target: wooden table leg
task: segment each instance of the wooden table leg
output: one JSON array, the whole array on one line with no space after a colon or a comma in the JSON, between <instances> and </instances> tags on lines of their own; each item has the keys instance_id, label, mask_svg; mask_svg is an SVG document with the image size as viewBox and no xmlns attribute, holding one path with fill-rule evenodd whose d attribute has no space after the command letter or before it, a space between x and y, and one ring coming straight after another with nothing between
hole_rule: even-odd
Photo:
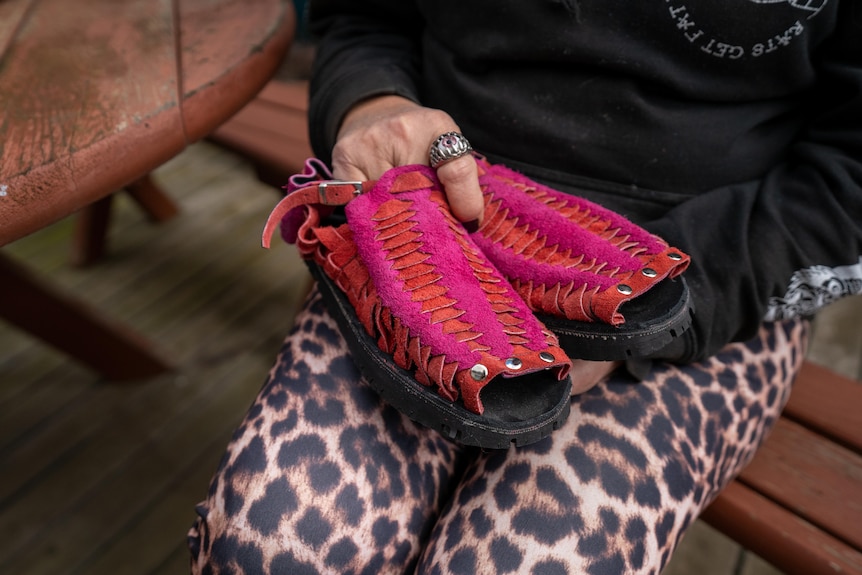
<instances>
[{"instance_id":1,"label":"wooden table leg","mask_svg":"<svg viewBox=\"0 0 862 575\"><path fill-rule=\"evenodd\" d=\"M90 265L100 260L105 251L106 241L113 195L111 194L83 208L76 216L71 258L73 265L81 267Z\"/></svg>"},{"instance_id":2,"label":"wooden table leg","mask_svg":"<svg viewBox=\"0 0 862 575\"><path fill-rule=\"evenodd\" d=\"M81 209L77 214L72 251L72 264L80 267L88 266L100 260L106 249L113 193ZM177 204L159 188L149 174L127 185L125 189L151 221L160 223L168 220L180 213Z\"/></svg>"},{"instance_id":3,"label":"wooden table leg","mask_svg":"<svg viewBox=\"0 0 862 575\"><path fill-rule=\"evenodd\" d=\"M175 216L180 211L175 202L158 187L149 174L137 180L124 188L130 195L147 214L152 221L161 222L168 220Z\"/></svg>"},{"instance_id":4,"label":"wooden table leg","mask_svg":"<svg viewBox=\"0 0 862 575\"><path fill-rule=\"evenodd\" d=\"M170 371L172 367L154 352L146 341L133 332L105 318L85 304L60 293L23 266L17 263L4 254L0 252L0 317L10 322L86 364L109 380L120 381L146 378Z\"/></svg>"}]
</instances>

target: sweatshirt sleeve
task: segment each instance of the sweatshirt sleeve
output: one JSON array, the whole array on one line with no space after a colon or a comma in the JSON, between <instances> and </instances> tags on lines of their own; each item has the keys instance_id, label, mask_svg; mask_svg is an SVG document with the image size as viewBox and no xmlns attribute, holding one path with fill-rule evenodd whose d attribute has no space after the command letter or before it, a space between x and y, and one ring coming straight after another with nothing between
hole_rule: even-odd
<instances>
[{"instance_id":1,"label":"sweatshirt sleeve","mask_svg":"<svg viewBox=\"0 0 862 575\"><path fill-rule=\"evenodd\" d=\"M418 102L418 84L422 22L413 2L406 0L312 0L309 6L309 24L311 30L319 39L310 88L309 124L311 145L317 157L329 164L338 129L345 114L355 103L370 97L387 94L399 95Z\"/></svg>"},{"instance_id":2,"label":"sweatshirt sleeve","mask_svg":"<svg viewBox=\"0 0 862 575\"><path fill-rule=\"evenodd\" d=\"M686 273L696 308L694 325L681 344L661 357L684 362L711 356L726 343L751 338L762 321L812 315L819 308L843 296L862 293L862 3L845 2L836 33L820 48L817 87L808 101L811 121L805 126L783 162L758 181L714 190L683 203L646 227L692 255L692 265Z\"/></svg>"}]
</instances>

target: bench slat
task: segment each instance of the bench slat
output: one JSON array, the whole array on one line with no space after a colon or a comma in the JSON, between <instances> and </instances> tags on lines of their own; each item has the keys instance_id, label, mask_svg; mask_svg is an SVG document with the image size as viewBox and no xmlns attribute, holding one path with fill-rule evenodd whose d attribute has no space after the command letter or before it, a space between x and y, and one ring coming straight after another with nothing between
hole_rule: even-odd
<instances>
[{"instance_id":1,"label":"bench slat","mask_svg":"<svg viewBox=\"0 0 862 575\"><path fill-rule=\"evenodd\" d=\"M257 100L283 106L286 105L306 113L308 109L309 87L309 81L286 81L272 80L265 86L257 96Z\"/></svg>"},{"instance_id":2,"label":"bench slat","mask_svg":"<svg viewBox=\"0 0 862 575\"><path fill-rule=\"evenodd\" d=\"M857 548L862 549L862 456L834 443L794 422L781 418L750 464L742 472L738 479L756 491L817 526Z\"/></svg>"},{"instance_id":3,"label":"bench slat","mask_svg":"<svg viewBox=\"0 0 862 575\"><path fill-rule=\"evenodd\" d=\"M305 160L313 155L309 142L307 121L308 87L307 82L293 82L271 81L255 99L214 132L210 139L249 158L257 168L261 179L274 186L279 187L285 184L290 176L301 171Z\"/></svg>"},{"instance_id":4,"label":"bench slat","mask_svg":"<svg viewBox=\"0 0 862 575\"><path fill-rule=\"evenodd\" d=\"M846 573L862 575L862 430L859 414L862 403L862 384L806 361L798 376L785 412L750 464L731 485L726 488L700 517L709 524L787 573L804 575Z\"/></svg>"},{"instance_id":5,"label":"bench slat","mask_svg":"<svg viewBox=\"0 0 862 575\"><path fill-rule=\"evenodd\" d=\"M862 575L862 553L845 544L781 507L739 482L732 482L700 517L709 524L789 575L846 574Z\"/></svg>"},{"instance_id":6,"label":"bench slat","mask_svg":"<svg viewBox=\"0 0 862 575\"><path fill-rule=\"evenodd\" d=\"M301 170L305 159L312 155L307 136L307 127L303 118L299 117L282 116L277 121L279 125L278 131L261 128L258 124L264 116L259 109L244 109L228 123L219 128L211 137L212 140L238 152L253 158L256 163L279 169L288 177ZM284 185L288 181L284 179L279 185Z\"/></svg>"},{"instance_id":7,"label":"bench slat","mask_svg":"<svg viewBox=\"0 0 862 575\"><path fill-rule=\"evenodd\" d=\"M803 365L785 409L784 416L792 419L852 449L858 453L862 453L862 383L845 377L819 365L806 361Z\"/></svg>"}]
</instances>

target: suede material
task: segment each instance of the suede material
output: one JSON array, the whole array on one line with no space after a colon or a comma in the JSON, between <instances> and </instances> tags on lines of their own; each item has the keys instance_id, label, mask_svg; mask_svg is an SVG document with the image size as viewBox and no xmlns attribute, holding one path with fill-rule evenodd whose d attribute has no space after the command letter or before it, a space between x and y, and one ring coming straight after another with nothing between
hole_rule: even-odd
<instances>
[{"instance_id":1,"label":"suede material","mask_svg":"<svg viewBox=\"0 0 862 575\"><path fill-rule=\"evenodd\" d=\"M477 162L483 175L480 179L481 183L501 182L504 188L510 188L513 183L522 189L526 188L538 192L543 196L548 196L563 204L589 214L592 218L603 223L602 227L610 229L619 229L621 234L629 236L631 241L635 242L652 254L658 253L664 249L665 244L651 233L633 223L621 215L600 205L580 197L564 193L539 183L501 164L491 164L478 157ZM523 208L516 213L527 221L531 221L546 232L551 239L558 242L567 235L569 229L555 230L539 219L532 218L532 210Z\"/></svg>"},{"instance_id":2,"label":"suede material","mask_svg":"<svg viewBox=\"0 0 862 575\"><path fill-rule=\"evenodd\" d=\"M485 193L491 195L499 204L498 213L515 215L518 228L522 230L522 235L530 231L539 232L547 246L555 246L560 254L570 253L570 258L589 253L591 259L608 268L617 268L624 271L632 271L640 268L640 262L632 255L620 249L606 238L605 233L610 238L617 236L632 236L618 222L607 218L584 206L577 206L575 216L579 225L572 225L573 218L563 214L556 202L538 201L530 195L506 182L492 178L482 178L481 183L487 186ZM482 235L496 235L493 230L485 229ZM653 247L654 241L642 247L648 249ZM640 245L640 241L631 238ZM653 248L652 253L659 251Z\"/></svg>"},{"instance_id":3,"label":"suede material","mask_svg":"<svg viewBox=\"0 0 862 575\"><path fill-rule=\"evenodd\" d=\"M511 283L532 310L577 321L598 321L619 326L626 321L619 309L622 304L641 295L664 279L677 276L689 266L689 257L625 218L592 202L541 185L501 165L492 165L477 156L477 163L486 203L484 224L472 235L475 242ZM679 255L679 260L670 259L670 252ZM628 294L617 288L626 285Z\"/></svg>"},{"instance_id":4,"label":"suede material","mask_svg":"<svg viewBox=\"0 0 862 575\"><path fill-rule=\"evenodd\" d=\"M393 204L376 215L387 220L386 227L376 235L380 242L375 248L366 236L364 252L373 260L381 250L417 275L418 258L441 256L427 265L444 273L434 278L405 277L403 287L413 293L414 301L425 302L411 313L407 307L396 312L413 318L409 323L415 326L423 313L445 307L446 301L438 299L451 289L458 290L468 304L463 322L451 318L431 323L440 327L440 331L424 330L423 339L442 354L441 341L472 323L496 355L507 355L509 341L491 329L495 323L481 314L474 318L471 313L487 294L460 290L468 269L456 254L481 251L499 270L529 307L515 315L513 325L519 322L531 327L529 310L556 315L579 321L601 321L615 326L626 322L618 308L664 279L682 273L689 265L689 257L617 214L588 201L544 187L501 165L491 165L477 156L477 165L486 198L486 216L482 227L468 238L449 212L441 194L417 196L419 192L439 189L435 171L415 165L389 170L381 182L363 182L362 189L367 197L376 197L375 209L382 209L381 202L394 196L434 203L438 208L417 212L402 204ZM309 244L308 233L331 210L330 205L347 205L355 198L353 185L329 185L324 193L315 179L330 172L320 161L308 160L304 172L290 178L287 196L275 207L265 226L263 243L266 248L275 225L281 220L283 237L290 243ZM374 281L386 286L386 301L398 302L398 295L378 258ZM459 244L458 250L425 253L419 250L419 244L449 246L453 236ZM354 219L359 230L372 214L363 212ZM534 327L523 341L540 341ZM356 211L368 202L364 198L346 211ZM301 253L310 254L314 245L299 245ZM626 295L615 288L622 283L631 289ZM651 276L636 273L648 267L654 272ZM669 252L680 254L680 260L670 260ZM456 361L465 362L465 355L460 354ZM475 348L465 352L475 358ZM440 284L431 287L421 281ZM428 339L431 332L441 336Z\"/></svg>"},{"instance_id":5,"label":"suede material","mask_svg":"<svg viewBox=\"0 0 862 575\"><path fill-rule=\"evenodd\" d=\"M597 288L604 290L616 284L617 278L601 275L595 271L601 264L593 264L593 260L589 260L584 264L585 270L579 268L583 259L562 254L556 258L541 254L536 258L512 257L517 253L502 244L484 236L481 229L479 233L474 234L474 240L483 252L510 281L532 282L536 284L548 286L559 284L564 285L572 283L586 286L590 289Z\"/></svg>"},{"instance_id":6,"label":"suede material","mask_svg":"<svg viewBox=\"0 0 862 575\"><path fill-rule=\"evenodd\" d=\"M288 195L296 190L309 184L314 181L325 180L332 180L332 175L331 170L321 161L315 158L308 158L304 164L304 169L302 173L291 176L285 188ZM285 242L292 244L296 241L296 236L299 228L305 220L306 215L305 210L300 207L292 209L285 214L281 222L281 233Z\"/></svg>"},{"instance_id":7,"label":"suede material","mask_svg":"<svg viewBox=\"0 0 862 575\"><path fill-rule=\"evenodd\" d=\"M547 369L559 380L565 379L571 364L555 335L539 322L511 286L478 249L464 229L450 213L433 171L420 165L390 170L377 182L364 182L362 196L352 198L352 186L336 186L323 193L313 175L292 178L287 196L273 211L265 229L265 245L272 230L272 222L282 220L282 236L295 242L303 258L313 259L346 295L365 331L377 339L377 346L402 369L413 370L417 382L434 387L441 396L451 401L461 399L466 409L482 415L484 409L479 392L496 377L511 378L511 385L519 385L518 376ZM330 208L322 202L346 204L348 223L335 227L320 224ZM487 378L474 379L469 369L481 362L488 370ZM519 368L506 367L506 360L515 356L521 362ZM540 358L540 353L551 353L552 361Z\"/></svg>"},{"instance_id":8,"label":"suede material","mask_svg":"<svg viewBox=\"0 0 862 575\"><path fill-rule=\"evenodd\" d=\"M324 188L322 182L317 182L305 187L297 189L287 194L276 206L272 211L267 220L262 235L262 244L265 249L269 247L275 227L281 223L282 238L288 243L296 243L299 229L308 218L310 206L331 210L333 206L342 206L350 202L357 194L356 185L340 183L329 184Z\"/></svg>"},{"instance_id":9,"label":"suede material","mask_svg":"<svg viewBox=\"0 0 862 575\"><path fill-rule=\"evenodd\" d=\"M424 331L409 327L385 302L358 252L353 230L346 224L336 228L320 227L315 230L321 248L314 254L326 272L347 295L367 332L378 337L378 348L392 356L394 363L404 369L415 368L414 377L422 384L436 387L439 394L450 401L461 399L466 408L480 415L484 410L480 396L481 390L497 376L513 378L511 384L518 385L517 376L551 368L560 381L567 375L570 364L568 358L558 346L556 337L545 329L540 335L544 344L533 350L521 344L534 342L523 337L522 321L502 312L511 309L512 290L506 298L491 292L487 300L497 312L500 326L509 337L513 356L522 361L522 368L515 370L506 367L505 361L509 356L497 357L490 354L477 341L471 324L461 321L464 312L454 306L455 301L433 284L429 287L425 279L435 268L425 263L427 258L414 249L405 257L416 265L396 266L401 270L407 270L413 284L423 290L417 298L430 316L430 324L440 323L443 332L452 338L449 345L465 345L479 350L477 362L488 367L488 377L478 381L472 378L469 368L476 364L453 361L453 353L436 353L422 338ZM538 357L540 352L551 353L553 361L549 362ZM422 267L418 275L414 267Z\"/></svg>"},{"instance_id":10,"label":"suede material","mask_svg":"<svg viewBox=\"0 0 862 575\"><path fill-rule=\"evenodd\" d=\"M545 369L549 365L534 354L526 357L518 356L525 364L519 371L515 372L505 366L505 358L496 357L482 351L480 355L480 363L488 368L490 374L495 374L495 377L511 378L515 376L521 376ZM484 410L481 399L481 390L494 378L490 376L486 379L478 381L471 376L469 370L459 370L455 376L456 385L460 388L464 405L471 411L481 414ZM554 356L554 362L558 364L567 363L569 360L564 351L558 347L550 347L546 350ZM519 385L518 381L515 379L510 382L511 385Z\"/></svg>"},{"instance_id":11,"label":"suede material","mask_svg":"<svg viewBox=\"0 0 862 575\"><path fill-rule=\"evenodd\" d=\"M390 170L367 195L347 206L346 211L358 249L383 300L387 302L395 315L419 330L416 335L437 354L444 354L464 365L479 363L478 345L486 347L492 355L505 358L513 355L512 347L495 314L488 312L488 293L473 279L477 268L493 278L495 269L481 264L481 258L463 230L445 208L441 191L432 188L433 180L419 180L415 166ZM442 302L432 299L446 294L457 295L458 307L464 312L460 319L464 324L474 326L476 334L466 341L470 343L454 347L446 329L457 329L457 325L443 323L426 325L425 313L440 306ZM424 261L436 271L428 276L428 284L412 292L409 299L404 297L405 289L398 269L393 269L393 250L409 248L413 250L405 261L398 261L397 265L406 268ZM500 276L498 284L511 303L513 315L520 320L527 332L525 337L533 346L542 345L542 327L505 281ZM402 226L407 214L413 225L408 233ZM397 190L394 200L390 189ZM423 189L412 189L418 185L425 185ZM413 181L405 182L405 174Z\"/></svg>"}]
</instances>

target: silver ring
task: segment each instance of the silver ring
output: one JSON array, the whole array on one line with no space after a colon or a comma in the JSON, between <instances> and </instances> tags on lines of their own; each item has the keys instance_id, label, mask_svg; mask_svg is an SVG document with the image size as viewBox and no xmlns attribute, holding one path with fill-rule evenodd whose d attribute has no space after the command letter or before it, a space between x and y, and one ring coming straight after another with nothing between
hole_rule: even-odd
<instances>
[{"instance_id":1,"label":"silver ring","mask_svg":"<svg viewBox=\"0 0 862 575\"><path fill-rule=\"evenodd\" d=\"M429 151L429 159L431 168L436 168L448 162L461 157L469 153L473 150L468 140L461 134L457 132L448 132L439 136L432 144Z\"/></svg>"}]
</instances>

